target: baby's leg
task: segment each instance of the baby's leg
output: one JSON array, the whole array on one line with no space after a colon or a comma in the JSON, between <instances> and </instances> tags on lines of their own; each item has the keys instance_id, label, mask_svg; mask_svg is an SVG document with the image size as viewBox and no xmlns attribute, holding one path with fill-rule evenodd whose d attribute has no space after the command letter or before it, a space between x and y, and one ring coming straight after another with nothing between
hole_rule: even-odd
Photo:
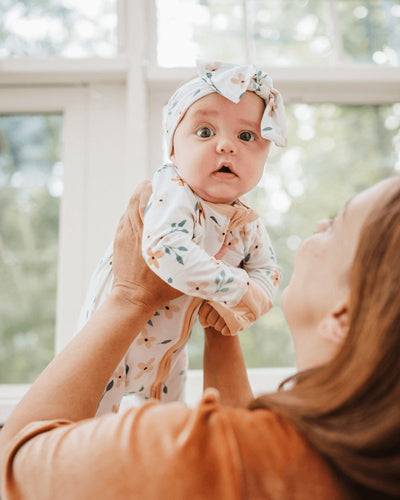
<instances>
[{"instance_id":1,"label":"baby's leg","mask_svg":"<svg viewBox=\"0 0 400 500\"><path fill-rule=\"evenodd\" d=\"M113 373L112 377L107 385L100 402L95 416L99 416L109 412L117 413L123 397L126 391L126 380L128 369L129 369L125 362L125 357L118 365Z\"/></svg>"},{"instance_id":2,"label":"baby's leg","mask_svg":"<svg viewBox=\"0 0 400 500\"><path fill-rule=\"evenodd\" d=\"M100 306L110 293L113 285L112 261L113 253L113 243L111 243L105 253L94 272L91 278L86 297L76 328L76 334L80 331L93 314ZM122 360L116 368L114 373L107 386L99 405L96 415L117 411L125 391L126 369L124 360Z\"/></svg>"},{"instance_id":3,"label":"baby's leg","mask_svg":"<svg viewBox=\"0 0 400 500\"><path fill-rule=\"evenodd\" d=\"M96 268L91 278L82 309L81 310L75 333L79 332L87 322L94 312L98 309L105 299L110 294L113 284L112 262L113 252L113 243L111 243Z\"/></svg>"},{"instance_id":4,"label":"baby's leg","mask_svg":"<svg viewBox=\"0 0 400 500\"><path fill-rule=\"evenodd\" d=\"M165 379L161 399L163 402L176 401L180 401L184 402L185 398L185 385L188 366L188 358L187 347L185 344L183 348L175 353L171 365L171 370L167 378Z\"/></svg>"}]
</instances>

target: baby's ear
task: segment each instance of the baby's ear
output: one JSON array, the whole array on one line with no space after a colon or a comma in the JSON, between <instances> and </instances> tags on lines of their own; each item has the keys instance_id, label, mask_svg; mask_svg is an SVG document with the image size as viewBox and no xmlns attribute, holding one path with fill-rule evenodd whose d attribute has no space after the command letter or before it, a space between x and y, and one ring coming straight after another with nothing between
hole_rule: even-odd
<instances>
[{"instance_id":1,"label":"baby's ear","mask_svg":"<svg viewBox=\"0 0 400 500\"><path fill-rule=\"evenodd\" d=\"M347 302L339 304L320 324L318 330L321 337L328 341L332 342L336 344L340 344L343 342L347 335L349 327L349 319L348 306Z\"/></svg>"}]
</instances>

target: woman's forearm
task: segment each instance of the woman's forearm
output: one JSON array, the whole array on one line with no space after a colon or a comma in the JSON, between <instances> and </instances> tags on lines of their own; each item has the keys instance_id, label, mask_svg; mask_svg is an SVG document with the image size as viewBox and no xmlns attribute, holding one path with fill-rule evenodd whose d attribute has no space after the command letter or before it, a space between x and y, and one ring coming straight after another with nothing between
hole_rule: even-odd
<instances>
[{"instance_id":1,"label":"woman's forearm","mask_svg":"<svg viewBox=\"0 0 400 500\"><path fill-rule=\"evenodd\" d=\"M141 251L142 217L151 192L151 183L145 180L136 189L125 212L121 218L115 235L113 259L114 288L103 304L92 316L81 331L48 366L38 378L10 416L0 434L0 450L19 430L32 421L54 419L66 419L77 421L94 416L107 383L116 367L135 338L158 308L182 294L162 281L152 272L143 260Z\"/></svg>"},{"instance_id":2,"label":"woman's forearm","mask_svg":"<svg viewBox=\"0 0 400 500\"><path fill-rule=\"evenodd\" d=\"M204 389L208 387L214 387L219 390L222 404L245 407L252 400L253 396L247 373L245 362L239 340L238 336L225 336L208 326L205 330L204 359L203 357L204 381Z\"/></svg>"},{"instance_id":3,"label":"woman's forearm","mask_svg":"<svg viewBox=\"0 0 400 500\"><path fill-rule=\"evenodd\" d=\"M133 303L124 298L122 294L115 292L110 295L81 331L47 367L38 378L11 415L0 433L0 448L28 423L38 420L65 419L76 421L94 416L102 394L114 370L135 338L155 311L149 306L141 302Z\"/></svg>"}]
</instances>

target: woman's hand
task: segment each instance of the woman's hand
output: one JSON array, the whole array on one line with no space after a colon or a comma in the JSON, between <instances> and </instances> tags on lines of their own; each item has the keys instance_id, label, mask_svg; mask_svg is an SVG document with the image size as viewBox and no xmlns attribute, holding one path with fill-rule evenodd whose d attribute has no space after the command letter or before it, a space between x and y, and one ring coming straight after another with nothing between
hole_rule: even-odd
<instances>
[{"instance_id":1,"label":"woman's hand","mask_svg":"<svg viewBox=\"0 0 400 500\"><path fill-rule=\"evenodd\" d=\"M136 189L130 200L129 204L119 223L114 240L114 253L113 262L114 284L113 293L130 302L141 303L147 306L151 305L157 308L183 294L162 281L147 265L142 256L141 246L143 227L143 220L144 212L152 190L150 181L143 181Z\"/></svg>"}]
</instances>

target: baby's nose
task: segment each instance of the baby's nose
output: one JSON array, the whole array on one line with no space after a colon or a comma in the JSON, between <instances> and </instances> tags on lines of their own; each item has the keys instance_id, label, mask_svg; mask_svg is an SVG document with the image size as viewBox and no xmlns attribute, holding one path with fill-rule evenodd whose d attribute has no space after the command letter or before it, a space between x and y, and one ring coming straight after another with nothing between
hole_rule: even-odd
<instances>
[{"instance_id":1,"label":"baby's nose","mask_svg":"<svg viewBox=\"0 0 400 500\"><path fill-rule=\"evenodd\" d=\"M236 150L235 146L232 140L227 137L221 137L217 144L217 152L220 153L228 153L233 154L237 151Z\"/></svg>"}]
</instances>

